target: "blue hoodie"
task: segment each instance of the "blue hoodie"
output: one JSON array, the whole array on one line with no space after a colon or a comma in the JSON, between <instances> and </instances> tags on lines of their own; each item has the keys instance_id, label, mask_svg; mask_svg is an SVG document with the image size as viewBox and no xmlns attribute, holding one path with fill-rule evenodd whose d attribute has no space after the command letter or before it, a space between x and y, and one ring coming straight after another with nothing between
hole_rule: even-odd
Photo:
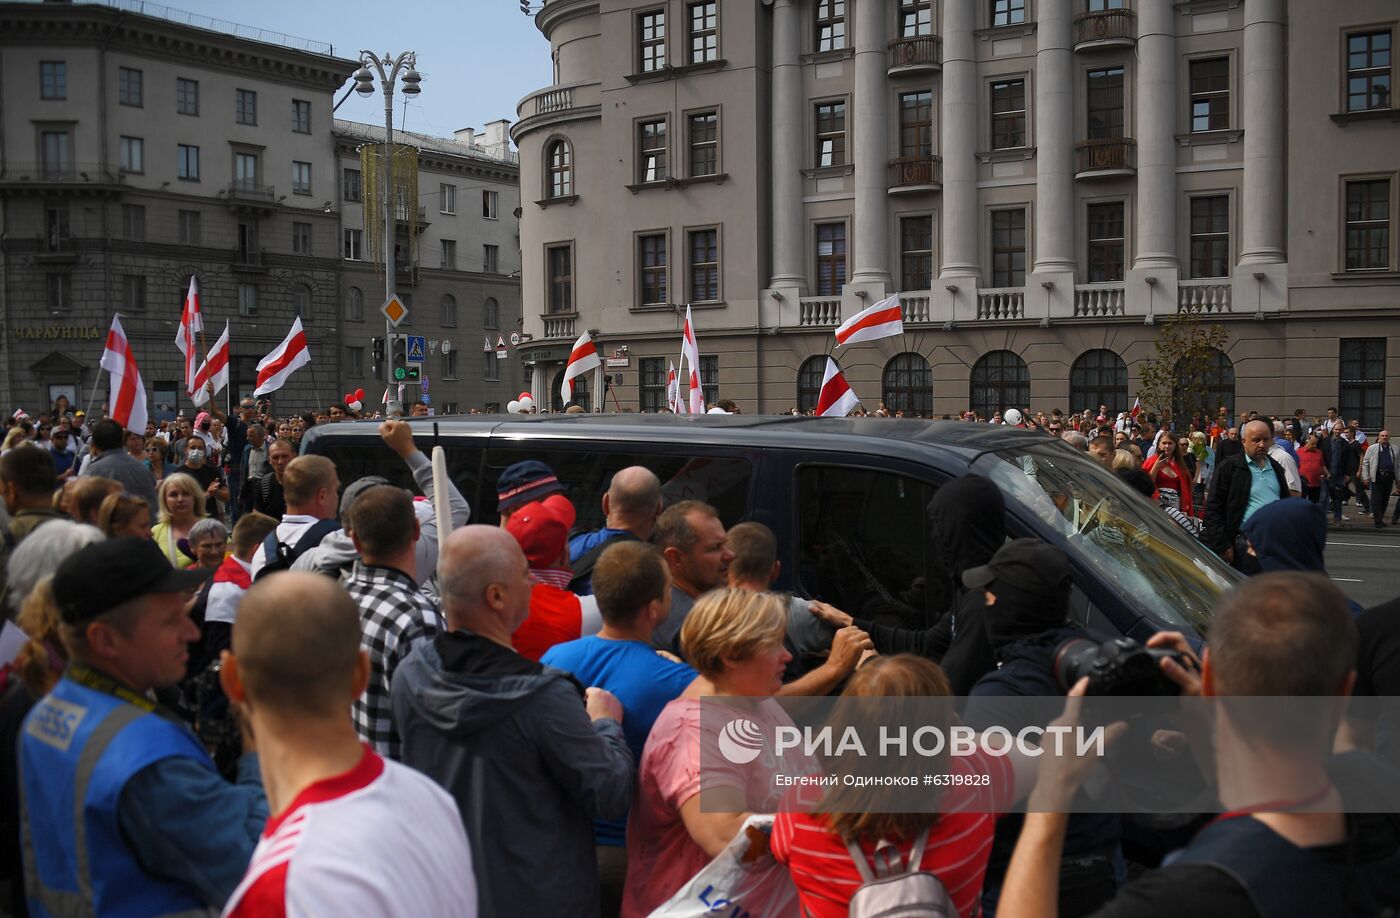
<instances>
[{"instance_id":1,"label":"blue hoodie","mask_svg":"<svg viewBox=\"0 0 1400 918\"><path fill-rule=\"evenodd\" d=\"M1326 507L1303 498L1290 498L1269 504L1261 508L1242 526L1241 531L1253 547L1262 572L1281 571L1308 571L1326 574L1324 555L1327 533ZM1348 599L1348 605L1354 615L1359 615L1363 608L1353 600Z\"/></svg>"}]
</instances>

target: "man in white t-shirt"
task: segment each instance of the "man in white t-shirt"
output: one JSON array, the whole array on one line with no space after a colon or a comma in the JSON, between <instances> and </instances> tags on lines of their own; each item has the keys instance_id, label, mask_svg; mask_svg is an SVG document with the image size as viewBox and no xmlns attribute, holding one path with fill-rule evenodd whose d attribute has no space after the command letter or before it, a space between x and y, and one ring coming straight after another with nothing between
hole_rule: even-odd
<instances>
[{"instance_id":1,"label":"man in white t-shirt","mask_svg":"<svg viewBox=\"0 0 1400 918\"><path fill-rule=\"evenodd\" d=\"M470 849L455 800L429 778L405 765L383 759L359 740L350 717L351 702L365 690L370 671L369 657L360 647L359 611L344 590L324 575L289 571L254 585L244 597L233 629L232 652L225 651L220 679L230 702L239 708L259 741L261 768L271 814L245 876L223 910L226 918L343 915L476 917L479 909Z\"/></svg>"},{"instance_id":2,"label":"man in white t-shirt","mask_svg":"<svg viewBox=\"0 0 1400 918\"><path fill-rule=\"evenodd\" d=\"M315 546L300 544L309 531L323 521L330 521L324 529L338 529L337 515L339 484L338 474L333 463L325 457L310 455L294 458L287 466L283 476L283 490L286 508L275 533L277 543L302 552ZM268 560L265 544L253 554L252 573L255 580ZM322 538L329 532L321 531Z\"/></svg>"}]
</instances>

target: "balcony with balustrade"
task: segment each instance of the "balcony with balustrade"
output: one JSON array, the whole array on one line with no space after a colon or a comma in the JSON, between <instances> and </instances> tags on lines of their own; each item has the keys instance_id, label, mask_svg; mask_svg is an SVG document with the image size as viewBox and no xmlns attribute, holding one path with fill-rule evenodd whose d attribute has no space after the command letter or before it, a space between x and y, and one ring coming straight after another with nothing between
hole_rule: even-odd
<instances>
[{"instance_id":1,"label":"balcony with balustrade","mask_svg":"<svg viewBox=\"0 0 1400 918\"><path fill-rule=\"evenodd\" d=\"M517 105L517 123L511 127L511 135L518 143L521 136L528 132L551 124L601 116L601 82L583 82L546 87L524 97Z\"/></svg>"},{"instance_id":2,"label":"balcony with balustrade","mask_svg":"<svg viewBox=\"0 0 1400 918\"><path fill-rule=\"evenodd\" d=\"M1205 315L1227 315L1232 313L1232 284L1229 278L1210 278L1198 280L1180 280L1178 287L1178 313Z\"/></svg>"},{"instance_id":3,"label":"balcony with balustrade","mask_svg":"<svg viewBox=\"0 0 1400 918\"><path fill-rule=\"evenodd\" d=\"M931 291L912 291L901 294L900 298L902 321L907 326L929 325L933 323L932 302Z\"/></svg>"},{"instance_id":4,"label":"balcony with balustrade","mask_svg":"<svg viewBox=\"0 0 1400 918\"><path fill-rule=\"evenodd\" d=\"M1104 318L1126 315L1125 284L1121 282L1081 284L1075 286L1073 312L1074 318Z\"/></svg>"},{"instance_id":5,"label":"balcony with balustrade","mask_svg":"<svg viewBox=\"0 0 1400 918\"><path fill-rule=\"evenodd\" d=\"M1131 47L1136 44L1137 30L1134 10L1125 8L1086 11L1076 16L1073 23L1075 53L1083 53L1118 47Z\"/></svg>"},{"instance_id":6,"label":"balcony with balustrade","mask_svg":"<svg viewBox=\"0 0 1400 918\"><path fill-rule=\"evenodd\" d=\"M576 328L578 316L577 311L568 313L562 313L542 314L540 317L543 324L543 338L547 340L552 339L566 339L571 341L577 338Z\"/></svg>"},{"instance_id":7,"label":"balcony with balustrade","mask_svg":"<svg viewBox=\"0 0 1400 918\"><path fill-rule=\"evenodd\" d=\"M1007 287L1005 288L987 288L978 290L977 297L976 318L980 321L998 321L1019 320L1025 318L1025 293L1023 287Z\"/></svg>"},{"instance_id":8,"label":"balcony with balustrade","mask_svg":"<svg viewBox=\"0 0 1400 918\"><path fill-rule=\"evenodd\" d=\"M97 163L61 161L11 161L0 163L0 192L8 194L41 193L114 193L124 187L124 175L118 170Z\"/></svg>"},{"instance_id":9,"label":"balcony with balustrade","mask_svg":"<svg viewBox=\"0 0 1400 918\"><path fill-rule=\"evenodd\" d=\"M808 328L838 327L842 321L841 312L841 297L816 297L801 297L799 305L799 327Z\"/></svg>"},{"instance_id":10,"label":"balcony with balustrade","mask_svg":"<svg viewBox=\"0 0 1400 918\"><path fill-rule=\"evenodd\" d=\"M1107 178L1131 176L1136 173L1136 147L1134 139L1118 137L1085 140L1076 144L1076 171L1075 176L1077 180L1095 180Z\"/></svg>"},{"instance_id":11,"label":"balcony with balustrade","mask_svg":"<svg viewBox=\"0 0 1400 918\"><path fill-rule=\"evenodd\" d=\"M896 38L887 44L887 75L891 77L906 74L920 74L936 72L941 69L941 37L932 35Z\"/></svg>"},{"instance_id":12,"label":"balcony with balustrade","mask_svg":"<svg viewBox=\"0 0 1400 918\"><path fill-rule=\"evenodd\" d=\"M888 194L893 195L927 193L941 190L941 157L937 155L929 156L901 157L891 160L888 166Z\"/></svg>"}]
</instances>

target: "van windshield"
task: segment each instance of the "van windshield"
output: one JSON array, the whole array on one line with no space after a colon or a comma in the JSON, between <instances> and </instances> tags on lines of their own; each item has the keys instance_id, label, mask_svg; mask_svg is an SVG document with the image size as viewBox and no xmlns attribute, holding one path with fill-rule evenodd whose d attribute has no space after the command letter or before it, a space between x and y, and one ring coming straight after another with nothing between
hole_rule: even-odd
<instances>
[{"instance_id":1,"label":"van windshield","mask_svg":"<svg viewBox=\"0 0 1400 918\"><path fill-rule=\"evenodd\" d=\"M1213 553L1190 537L1169 517L1092 460L1053 442L1028 447L1006 449L980 456L973 464L973 471L991 478L1007 497L1008 507L1026 509L1065 541L1063 546L1096 569L1107 583L1165 628L1205 633L1220 595L1240 577Z\"/></svg>"}]
</instances>

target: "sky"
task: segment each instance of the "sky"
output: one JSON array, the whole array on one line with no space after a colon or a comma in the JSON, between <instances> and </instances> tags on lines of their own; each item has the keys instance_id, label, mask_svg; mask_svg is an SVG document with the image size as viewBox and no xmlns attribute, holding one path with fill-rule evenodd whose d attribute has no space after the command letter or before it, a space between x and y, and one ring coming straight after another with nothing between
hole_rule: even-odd
<instances>
[{"instance_id":1,"label":"sky","mask_svg":"<svg viewBox=\"0 0 1400 918\"><path fill-rule=\"evenodd\" d=\"M394 127L447 137L463 127L482 128L486 122L503 118L516 121L516 103L524 96L551 83L550 48L530 17L521 13L518 0L405 0L389 3L369 3L362 0L243 0L235 5L223 0L168 0L170 8L333 45L335 56L356 59L361 49L395 56L405 50L416 50L422 91L405 109L405 97L396 93ZM336 117L383 125L383 96L377 92L367 100L352 92L336 113ZM339 102L350 82L335 97Z\"/></svg>"}]
</instances>

